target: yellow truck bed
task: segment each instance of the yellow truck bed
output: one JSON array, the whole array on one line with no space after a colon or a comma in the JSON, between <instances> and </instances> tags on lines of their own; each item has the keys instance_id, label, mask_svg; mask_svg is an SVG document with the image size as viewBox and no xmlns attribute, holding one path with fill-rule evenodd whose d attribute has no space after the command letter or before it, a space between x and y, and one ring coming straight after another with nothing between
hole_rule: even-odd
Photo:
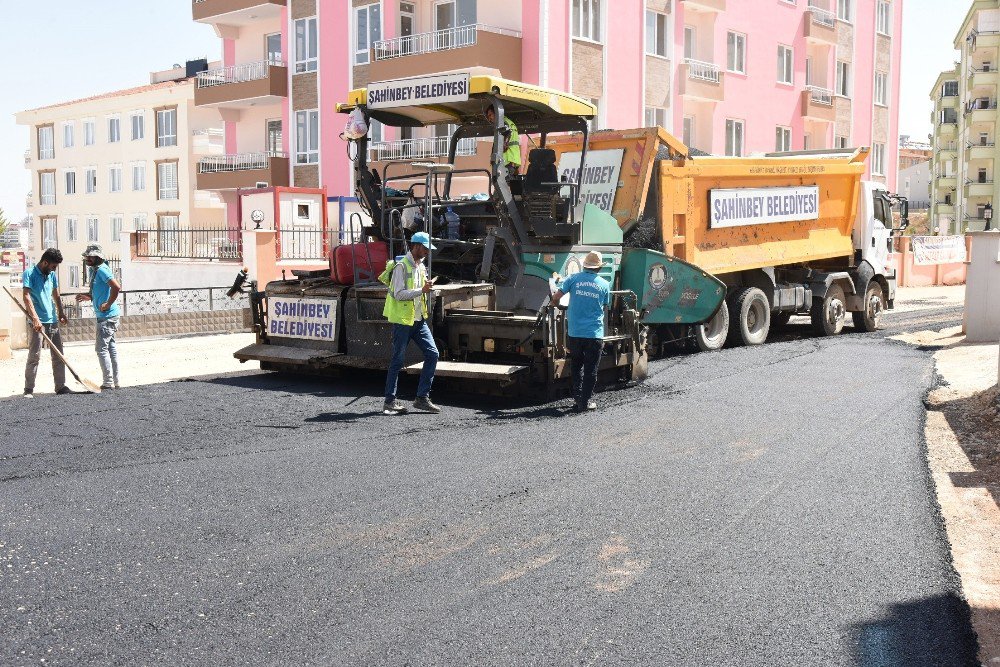
<instances>
[{"instance_id":1,"label":"yellow truck bed","mask_svg":"<svg viewBox=\"0 0 1000 667\"><path fill-rule=\"evenodd\" d=\"M688 157L688 148L660 127L631 130L599 132L591 137L587 154L597 159L596 151L624 150L611 212L626 232L646 216L654 215L666 255L673 255L716 275L758 268L809 263L844 257L846 266L854 254L852 236L867 149L860 149L848 157L750 157L746 158ZM580 136L561 136L548 141L560 160L563 153L580 152Z\"/></svg>"}]
</instances>

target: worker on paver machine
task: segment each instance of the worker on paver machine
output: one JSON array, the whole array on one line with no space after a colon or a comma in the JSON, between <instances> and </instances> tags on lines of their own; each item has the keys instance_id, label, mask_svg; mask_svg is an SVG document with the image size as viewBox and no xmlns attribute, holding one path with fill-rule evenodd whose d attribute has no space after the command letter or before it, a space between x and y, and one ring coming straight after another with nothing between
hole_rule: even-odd
<instances>
[{"instance_id":1,"label":"worker on paver machine","mask_svg":"<svg viewBox=\"0 0 1000 667\"><path fill-rule=\"evenodd\" d=\"M504 139L504 146L503 157L507 173L508 180L518 177L522 163L519 134L516 124L508 115L504 117L504 126L499 130ZM485 115L488 122L492 125L496 125L496 108L491 104L487 109Z\"/></svg>"}]
</instances>

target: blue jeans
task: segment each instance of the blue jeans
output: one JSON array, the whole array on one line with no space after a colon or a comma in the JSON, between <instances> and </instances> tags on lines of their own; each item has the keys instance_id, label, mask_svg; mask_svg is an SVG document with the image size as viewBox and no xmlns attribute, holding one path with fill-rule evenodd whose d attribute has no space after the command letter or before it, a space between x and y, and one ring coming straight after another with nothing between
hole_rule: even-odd
<instances>
[{"instance_id":1,"label":"blue jeans","mask_svg":"<svg viewBox=\"0 0 1000 667\"><path fill-rule=\"evenodd\" d=\"M598 368L603 348L603 341L599 339L568 337L568 346L571 356L571 366L574 398L577 405L584 408L592 397L596 386Z\"/></svg>"},{"instance_id":2,"label":"blue jeans","mask_svg":"<svg viewBox=\"0 0 1000 667\"><path fill-rule=\"evenodd\" d=\"M119 386L118 362L115 335L120 322L120 317L111 317L109 318L96 320L96 343L95 347L103 377L102 387L107 388Z\"/></svg>"},{"instance_id":3,"label":"blue jeans","mask_svg":"<svg viewBox=\"0 0 1000 667\"><path fill-rule=\"evenodd\" d=\"M387 374L385 392L386 403L395 401L399 374L404 364L404 359L407 346L411 339L422 351L424 356L424 361L417 392L417 397L429 397L439 354L429 327L425 320L420 320L409 326L397 324L392 324L393 353Z\"/></svg>"}]
</instances>

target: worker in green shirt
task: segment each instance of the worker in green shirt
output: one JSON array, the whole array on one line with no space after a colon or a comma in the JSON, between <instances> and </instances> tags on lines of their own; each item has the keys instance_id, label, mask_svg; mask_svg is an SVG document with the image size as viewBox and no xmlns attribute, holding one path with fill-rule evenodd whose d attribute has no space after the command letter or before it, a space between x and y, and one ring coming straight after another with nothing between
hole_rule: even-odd
<instances>
[{"instance_id":1,"label":"worker in green shirt","mask_svg":"<svg viewBox=\"0 0 1000 667\"><path fill-rule=\"evenodd\" d=\"M518 175L521 165L521 151L518 130L516 125L509 117L505 116L505 127L500 131L504 136L504 151L503 155L508 173L507 176L508 180L512 179ZM488 122L494 125L496 124L496 110L492 104L487 108L486 115Z\"/></svg>"}]
</instances>

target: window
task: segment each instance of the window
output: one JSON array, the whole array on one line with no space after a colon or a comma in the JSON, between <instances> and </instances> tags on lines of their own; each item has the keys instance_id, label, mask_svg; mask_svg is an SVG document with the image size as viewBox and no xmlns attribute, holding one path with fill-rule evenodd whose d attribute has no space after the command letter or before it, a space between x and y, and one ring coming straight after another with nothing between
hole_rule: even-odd
<instances>
[{"instance_id":1,"label":"window","mask_svg":"<svg viewBox=\"0 0 1000 667\"><path fill-rule=\"evenodd\" d=\"M45 249L57 246L57 218L41 218L42 227L43 245Z\"/></svg>"},{"instance_id":2,"label":"window","mask_svg":"<svg viewBox=\"0 0 1000 667\"><path fill-rule=\"evenodd\" d=\"M657 12L647 10L645 15L646 17L646 54L653 55L667 57L668 29L667 15Z\"/></svg>"},{"instance_id":3,"label":"window","mask_svg":"<svg viewBox=\"0 0 1000 667\"><path fill-rule=\"evenodd\" d=\"M97 192L97 171L96 167L88 167L85 172L85 189L87 194L92 194Z\"/></svg>"},{"instance_id":4,"label":"window","mask_svg":"<svg viewBox=\"0 0 1000 667\"><path fill-rule=\"evenodd\" d=\"M269 154L275 155L283 153L283 124L281 119L266 121L266 139L265 143L266 149Z\"/></svg>"},{"instance_id":5,"label":"window","mask_svg":"<svg viewBox=\"0 0 1000 667\"><path fill-rule=\"evenodd\" d=\"M87 238L88 242L93 242L95 243L99 241L99 219L95 216L88 216L86 220L87 228Z\"/></svg>"},{"instance_id":6,"label":"window","mask_svg":"<svg viewBox=\"0 0 1000 667\"><path fill-rule=\"evenodd\" d=\"M878 33L886 36L890 35L891 15L891 8L889 3L885 0L878 0L877 6L876 27Z\"/></svg>"},{"instance_id":7,"label":"window","mask_svg":"<svg viewBox=\"0 0 1000 667\"><path fill-rule=\"evenodd\" d=\"M80 273L81 267L77 265L69 265L69 286L72 288L79 288L81 285L80 278L81 274Z\"/></svg>"},{"instance_id":8,"label":"window","mask_svg":"<svg viewBox=\"0 0 1000 667\"><path fill-rule=\"evenodd\" d=\"M777 55L777 79L779 83L790 84L794 84L794 65L793 48L779 44Z\"/></svg>"},{"instance_id":9,"label":"window","mask_svg":"<svg viewBox=\"0 0 1000 667\"><path fill-rule=\"evenodd\" d=\"M734 72L745 74L746 44L746 35L739 33L729 32L727 38L727 71Z\"/></svg>"},{"instance_id":10,"label":"window","mask_svg":"<svg viewBox=\"0 0 1000 667\"><path fill-rule=\"evenodd\" d=\"M282 63L283 61L281 33L272 33L265 35L265 50L268 63Z\"/></svg>"},{"instance_id":11,"label":"window","mask_svg":"<svg viewBox=\"0 0 1000 667\"><path fill-rule=\"evenodd\" d=\"M589 129L591 133L598 131L601 127L602 107L601 100L598 98L585 98L594 105L597 110L596 114L589 122Z\"/></svg>"},{"instance_id":12,"label":"window","mask_svg":"<svg viewBox=\"0 0 1000 667\"><path fill-rule=\"evenodd\" d=\"M319 128L319 115L318 110L296 111L296 164L313 164L318 162Z\"/></svg>"},{"instance_id":13,"label":"window","mask_svg":"<svg viewBox=\"0 0 1000 667\"><path fill-rule=\"evenodd\" d=\"M175 108L163 109L156 111L157 133L157 140L156 144L158 147L173 146L177 146L177 109Z\"/></svg>"},{"instance_id":14,"label":"window","mask_svg":"<svg viewBox=\"0 0 1000 667\"><path fill-rule=\"evenodd\" d=\"M65 194L70 195L76 194L76 175L74 170L68 170L64 172L65 188Z\"/></svg>"},{"instance_id":15,"label":"window","mask_svg":"<svg viewBox=\"0 0 1000 667\"><path fill-rule=\"evenodd\" d=\"M381 39L381 17L379 4L372 4L355 8L355 64L365 64L369 62L370 54L369 49L374 47L375 43ZM312 69L306 70L299 70L297 65L296 71L315 71L315 19L306 19L313 21L312 48ZM298 38L298 26L297 28L297 40ZM304 59L299 55L300 60Z\"/></svg>"},{"instance_id":16,"label":"window","mask_svg":"<svg viewBox=\"0 0 1000 667\"><path fill-rule=\"evenodd\" d=\"M693 147L695 138L695 120L693 116L684 116L683 121L682 140L687 147Z\"/></svg>"},{"instance_id":17,"label":"window","mask_svg":"<svg viewBox=\"0 0 1000 667\"><path fill-rule=\"evenodd\" d=\"M121 129L120 116L115 115L107 118L108 124L108 143L114 143L119 142L121 137Z\"/></svg>"},{"instance_id":18,"label":"window","mask_svg":"<svg viewBox=\"0 0 1000 667\"><path fill-rule=\"evenodd\" d=\"M940 124L957 124L957 110L949 108L940 110Z\"/></svg>"},{"instance_id":19,"label":"window","mask_svg":"<svg viewBox=\"0 0 1000 667\"><path fill-rule=\"evenodd\" d=\"M131 166L132 176L132 191L144 191L146 188L146 181L145 177L146 173L145 166L145 162L133 162Z\"/></svg>"},{"instance_id":20,"label":"window","mask_svg":"<svg viewBox=\"0 0 1000 667\"><path fill-rule=\"evenodd\" d=\"M74 217L67 217L67 237L68 241L78 241L78 220Z\"/></svg>"},{"instance_id":21,"label":"window","mask_svg":"<svg viewBox=\"0 0 1000 667\"><path fill-rule=\"evenodd\" d=\"M48 125L46 126L41 126L37 128L37 143L38 159L54 159L54 135L53 126Z\"/></svg>"},{"instance_id":22,"label":"window","mask_svg":"<svg viewBox=\"0 0 1000 667\"><path fill-rule=\"evenodd\" d=\"M87 119L83 121L84 129L84 142L87 146L95 144L95 123L94 119Z\"/></svg>"},{"instance_id":23,"label":"window","mask_svg":"<svg viewBox=\"0 0 1000 667\"><path fill-rule=\"evenodd\" d=\"M846 22L851 22L851 0L838 0L837 7L837 18Z\"/></svg>"},{"instance_id":24,"label":"window","mask_svg":"<svg viewBox=\"0 0 1000 667\"><path fill-rule=\"evenodd\" d=\"M39 179L40 205L53 205L56 203L55 184L55 172L48 171L46 172L39 172Z\"/></svg>"},{"instance_id":25,"label":"window","mask_svg":"<svg viewBox=\"0 0 1000 667\"><path fill-rule=\"evenodd\" d=\"M744 122L739 120L726 119L726 156L734 156L738 157L743 155L744 131Z\"/></svg>"},{"instance_id":26,"label":"window","mask_svg":"<svg viewBox=\"0 0 1000 667\"><path fill-rule=\"evenodd\" d=\"M782 152L791 150L791 137L792 135L791 128L779 126L776 126L776 136L775 151Z\"/></svg>"},{"instance_id":27,"label":"window","mask_svg":"<svg viewBox=\"0 0 1000 667\"><path fill-rule=\"evenodd\" d=\"M881 143L874 143L872 153L873 157L872 166L872 174L881 176L884 175L885 159L885 144Z\"/></svg>"},{"instance_id":28,"label":"window","mask_svg":"<svg viewBox=\"0 0 1000 667\"><path fill-rule=\"evenodd\" d=\"M122 192L122 164L114 164L109 167L109 192L113 193Z\"/></svg>"},{"instance_id":29,"label":"window","mask_svg":"<svg viewBox=\"0 0 1000 667\"><path fill-rule=\"evenodd\" d=\"M296 19L295 24L295 73L313 72L317 70L317 53L318 45L317 22L316 17ZM360 10L365 8L360 8L356 12L356 21ZM366 51L366 56L362 63L368 63Z\"/></svg>"},{"instance_id":30,"label":"window","mask_svg":"<svg viewBox=\"0 0 1000 667\"><path fill-rule=\"evenodd\" d=\"M123 214L115 214L110 216L110 221L111 235L110 242L117 242L120 238L123 228Z\"/></svg>"},{"instance_id":31,"label":"window","mask_svg":"<svg viewBox=\"0 0 1000 667\"><path fill-rule=\"evenodd\" d=\"M144 138L144 113L141 111L135 111L130 114L131 140L134 141L140 140Z\"/></svg>"},{"instance_id":32,"label":"window","mask_svg":"<svg viewBox=\"0 0 1000 667\"><path fill-rule=\"evenodd\" d=\"M887 106L887 75L882 72L875 72L874 94L875 104L883 106Z\"/></svg>"},{"instance_id":33,"label":"window","mask_svg":"<svg viewBox=\"0 0 1000 667\"><path fill-rule=\"evenodd\" d=\"M697 59L697 32L695 26L685 26L684 31L684 55L685 59Z\"/></svg>"},{"instance_id":34,"label":"window","mask_svg":"<svg viewBox=\"0 0 1000 667\"><path fill-rule=\"evenodd\" d=\"M943 85L942 95L943 97L958 96L958 81L946 81Z\"/></svg>"},{"instance_id":35,"label":"window","mask_svg":"<svg viewBox=\"0 0 1000 667\"><path fill-rule=\"evenodd\" d=\"M850 97L850 64L843 61L837 61L836 78L836 88L835 93L840 96L846 97Z\"/></svg>"},{"instance_id":36,"label":"window","mask_svg":"<svg viewBox=\"0 0 1000 667\"><path fill-rule=\"evenodd\" d=\"M645 127L666 127L667 117L667 109L656 107L645 107Z\"/></svg>"},{"instance_id":37,"label":"window","mask_svg":"<svg viewBox=\"0 0 1000 667\"><path fill-rule=\"evenodd\" d=\"M147 213L133 213L132 218L133 231L147 230Z\"/></svg>"},{"instance_id":38,"label":"window","mask_svg":"<svg viewBox=\"0 0 1000 667\"><path fill-rule=\"evenodd\" d=\"M384 138L384 127L382 123L373 118L370 122L368 136L370 142L377 143L381 143ZM453 126L448 126L449 129L448 135L449 139L454 130Z\"/></svg>"},{"instance_id":39,"label":"window","mask_svg":"<svg viewBox=\"0 0 1000 667\"><path fill-rule=\"evenodd\" d=\"M571 21L573 37L599 42L601 41L601 0L573 0Z\"/></svg>"},{"instance_id":40,"label":"window","mask_svg":"<svg viewBox=\"0 0 1000 667\"><path fill-rule=\"evenodd\" d=\"M158 200L174 200L178 199L178 163L175 161L157 163L157 176Z\"/></svg>"},{"instance_id":41,"label":"window","mask_svg":"<svg viewBox=\"0 0 1000 667\"><path fill-rule=\"evenodd\" d=\"M835 147L839 149L843 149L848 147L848 138L845 136L836 136L835 139Z\"/></svg>"},{"instance_id":42,"label":"window","mask_svg":"<svg viewBox=\"0 0 1000 667\"><path fill-rule=\"evenodd\" d=\"M69 148L74 146L74 126L71 120L63 123L62 127L63 131L63 144L64 148Z\"/></svg>"}]
</instances>

